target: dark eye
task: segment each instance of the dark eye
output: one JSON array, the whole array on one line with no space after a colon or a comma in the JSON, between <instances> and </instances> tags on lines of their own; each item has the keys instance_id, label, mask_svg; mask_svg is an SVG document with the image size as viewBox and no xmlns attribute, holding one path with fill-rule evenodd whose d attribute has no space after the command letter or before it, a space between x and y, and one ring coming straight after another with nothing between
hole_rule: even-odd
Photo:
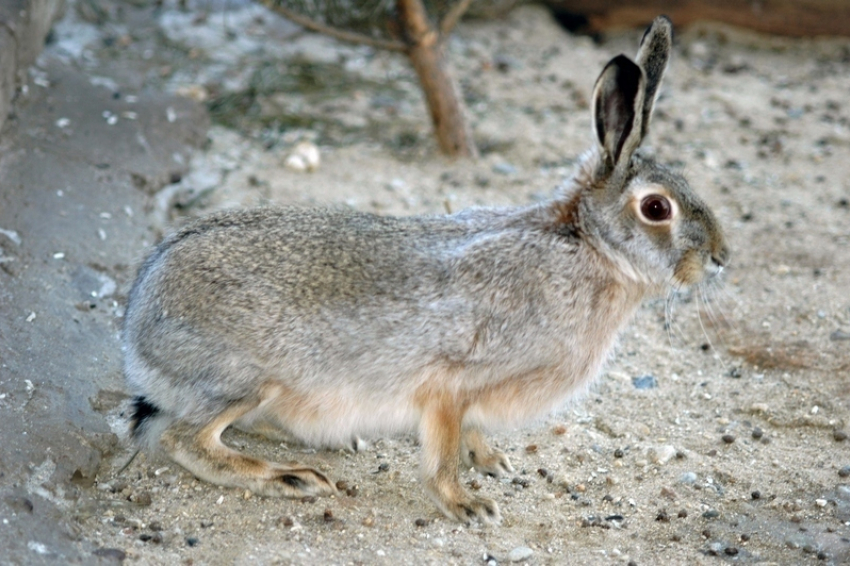
<instances>
[{"instance_id":1,"label":"dark eye","mask_svg":"<svg viewBox=\"0 0 850 566\"><path fill-rule=\"evenodd\" d=\"M645 197L641 202L641 212L643 216L652 221L661 221L668 220L671 216L672 208L669 200L662 196L653 194Z\"/></svg>"}]
</instances>

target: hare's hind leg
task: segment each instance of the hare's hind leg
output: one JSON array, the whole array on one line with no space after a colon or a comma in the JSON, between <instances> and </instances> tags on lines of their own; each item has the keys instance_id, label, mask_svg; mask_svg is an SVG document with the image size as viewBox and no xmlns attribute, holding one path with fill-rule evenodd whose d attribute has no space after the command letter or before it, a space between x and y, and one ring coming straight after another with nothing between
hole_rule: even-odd
<instances>
[{"instance_id":1,"label":"hare's hind leg","mask_svg":"<svg viewBox=\"0 0 850 566\"><path fill-rule=\"evenodd\" d=\"M187 469L199 478L214 484L248 489L260 495L290 497L296 498L317 495L328 495L336 492L335 488L324 474L309 467L277 464L250 457L228 447L221 440L220 436L231 423L257 405L245 403L232 406L205 425L196 425L184 420L177 420L170 424L161 435L160 444L174 461Z\"/></svg>"},{"instance_id":2,"label":"hare's hind leg","mask_svg":"<svg viewBox=\"0 0 850 566\"><path fill-rule=\"evenodd\" d=\"M430 400L423 408L420 426L420 431L422 450L422 472L424 485L428 493L447 516L466 524L472 519L477 519L485 523L500 522L500 516L497 504L491 499L470 495L461 485L459 479L459 461L461 442L461 426L463 414L461 409L449 401L437 400Z\"/></svg>"},{"instance_id":3,"label":"hare's hind leg","mask_svg":"<svg viewBox=\"0 0 850 566\"><path fill-rule=\"evenodd\" d=\"M476 427L471 427L463 429L461 440L461 458L465 466L475 468L479 473L495 477L512 473L514 470L507 456L501 451L490 446L480 429Z\"/></svg>"}]
</instances>

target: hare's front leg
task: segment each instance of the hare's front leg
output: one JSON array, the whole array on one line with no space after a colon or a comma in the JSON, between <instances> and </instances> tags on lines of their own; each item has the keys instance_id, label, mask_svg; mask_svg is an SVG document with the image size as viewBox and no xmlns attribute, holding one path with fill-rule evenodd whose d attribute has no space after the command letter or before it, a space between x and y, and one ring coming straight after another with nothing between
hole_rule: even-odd
<instances>
[{"instance_id":1,"label":"hare's front leg","mask_svg":"<svg viewBox=\"0 0 850 566\"><path fill-rule=\"evenodd\" d=\"M514 470L507 456L501 451L490 446L480 429L476 427L464 428L461 439L461 457L465 466L475 468L479 473L495 477L512 473Z\"/></svg>"},{"instance_id":2,"label":"hare's front leg","mask_svg":"<svg viewBox=\"0 0 850 566\"><path fill-rule=\"evenodd\" d=\"M462 409L449 401L441 399L429 401L423 408L420 429L422 452L422 475L426 490L443 512L450 518L466 523L473 519L477 519L484 523L492 523L501 521L498 506L493 500L471 495L461 486L458 475L461 438Z\"/></svg>"},{"instance_id":3,"label":"hare's front leg","mask_svg":"<svg viewBox=\"0 0 850 566\"><path fill-rule=\"evenodd\" d=\"M260 495L298 498L308 496L329 495L336 492L335 488L323 473L306 466L276 464L247 456L225 445L220 438L224 430L234 421L255 407L248 404L237 404L222 412L208 423L199 425L183 420L176 420L165 429L160 438L160 444L174 461L187 469L199 478L214 484L248 489Z\"/></svg>"}]
</instances>

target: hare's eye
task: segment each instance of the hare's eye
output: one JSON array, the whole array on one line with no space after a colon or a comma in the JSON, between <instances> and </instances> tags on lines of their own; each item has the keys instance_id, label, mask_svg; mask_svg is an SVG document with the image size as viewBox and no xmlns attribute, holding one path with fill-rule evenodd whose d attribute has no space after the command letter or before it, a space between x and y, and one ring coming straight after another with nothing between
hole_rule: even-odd
<instances>
[{"instance_id":1,"label":"hare's eye","mask_svg":"<svg viewBox=\"0 0 850 566\"><path fill-rule=\"evenodd\" d=\"M642 199L641 204L641 212L647 220L658 222L668 220L671 216L672 208L668 199L662 196L653 194L649 195Z\"/></svg>"}]
</instances>

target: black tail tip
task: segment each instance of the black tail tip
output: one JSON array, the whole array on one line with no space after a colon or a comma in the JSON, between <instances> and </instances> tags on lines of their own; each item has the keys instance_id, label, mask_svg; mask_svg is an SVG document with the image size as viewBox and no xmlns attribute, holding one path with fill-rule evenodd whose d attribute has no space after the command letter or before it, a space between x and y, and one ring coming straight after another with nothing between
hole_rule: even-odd
<instances>
[{"instance_id":1,"label":"black tail tip","mask_svg":"<svg viewBox=\"0 0 850 566\"><path fill-rule=\"evenodd\" d=\"M130 419L130 431L132 436L138 436L148 420L156 416L160 413L160 409L151 403L143 396L137 396L131 401L133 412Z\"/></svg>"}]
</instances>

